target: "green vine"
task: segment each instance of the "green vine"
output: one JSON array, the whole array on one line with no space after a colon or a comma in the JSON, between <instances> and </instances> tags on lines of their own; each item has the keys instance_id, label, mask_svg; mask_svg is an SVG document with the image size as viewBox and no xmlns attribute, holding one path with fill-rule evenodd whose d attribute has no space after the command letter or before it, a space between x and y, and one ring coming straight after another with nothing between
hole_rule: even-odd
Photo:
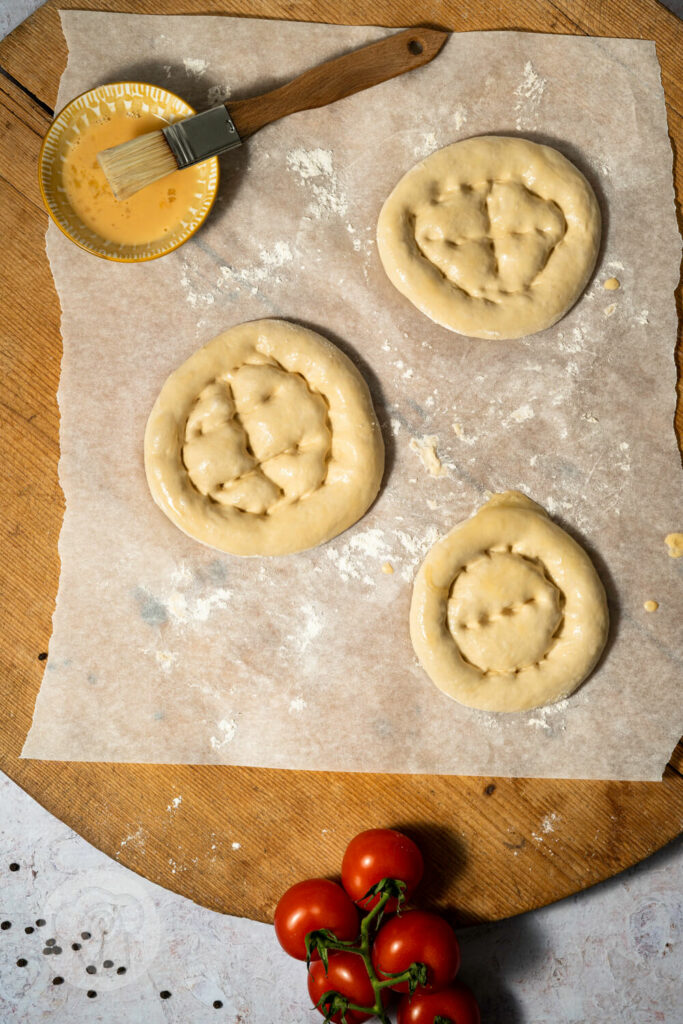
<instances>
[{"instance_id":1,"label":"green vine","mask_svg":"<svg viewBox=\"0 0 683 1024\"><path fill-rule=\"evenodd\" d=\"M371 943L379 928L388 902L392 899L397 899L396 912L400 914L400 910L405 898L405 883L400 880L384 878L373 886L359 902L361 906L375 896L379 897L376 903L362 919L359 945L354 941L339 941L331 931L325 930L313 931L306 936L307 966L313 953L317 953L323 963L327 974L329 952L350 952L362 957L376 999L372 1006L363 1006L352 1003L340 993L333 990L325 991L318 1001L317 1007L325 1012L325 1021L329 1023L336 1014L341 1014L341 1024L348 1024L347 1011L353 1011L376 1015L383 1024L390 1024L381 998L382 990L399 983L408 982L409 994L413 993L418 985L424 985L427 981L427 966L421 963L413 963L404 972L388 975L380 981L375 971L371 956ZM435 1024L453 1024L444 1017L435 1019Z\"/></svg>"}]
</instances>

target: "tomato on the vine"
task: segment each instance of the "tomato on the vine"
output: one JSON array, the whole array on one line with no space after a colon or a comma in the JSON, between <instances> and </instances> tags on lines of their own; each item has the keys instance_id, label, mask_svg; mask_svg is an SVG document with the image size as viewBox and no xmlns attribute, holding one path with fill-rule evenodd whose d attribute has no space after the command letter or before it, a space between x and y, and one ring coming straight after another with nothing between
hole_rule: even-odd
<instances>
[{"instance_id":1,"label":"tomato on the vine","mask_svg":"<svg viewBox=\"0 0 683 1024\"><path fill-rule=\"evenodd\" d=\"M409 898L421 879L423 871L423 860L420 851L414 842L400 832L390 829L371 829L358 834L348 845L342 861L342 884L353 900L365 910L370 910L378 902L379 896L374 896L364 899L370 888L385 878L397 879L405 883L404 898ZM396 910L398 900L392 897L386 904L386 911Z\"/></svg>"},{"instance_id":2,"label":"tomato on the vine","mask_svg":"<svg viewBox=\"0 0 683 1024\"><path fill-rule=\"evenodd\" d=\"M356 953L346 952L334 952L329 955L327 973L322 961L318 960L310 965L308 979L308 990L311 999L316 1007L322 995L329 991L337 992L352 1004L372 1008L375 1002L375 993L362 957ZM357 1010L345 1010L346 1024L360 1024L374 1016L374 1012L363 1013ZM341 1010L331 1016L331 1021L338 1024L343 1020ZM321 1013L326 1015L325 1007L317 1006ZM385 1002L389 994L382 993L382 1002Z\"/></svg>"},{"instance_id":3,"label":"tomato on the vine","mask_svg":"<svg viewBox=\"0 0 683 1024\"><path fill-rule=\"evenodd\" d=\"M481 1019L478 1005L474 996L468 988L459 982L441 991L430 993L417 993L411 997L405 995L398 1006L397 1024L432 1024L439 1018L454 1024L480 1024Z\"/></svg>"},{"instance_id":4,"label":"tomato on the vine","mask_svg":"<svg viewBox=\"0 0 683 1024\"><path fill-rule=\"evenodd\" d=\"M330 930L339 941L353 940L357 937L359 930L358 910L345 890L339 885L327 879L316 878L299 882L287 890L281 898L275 910L274 921L276 935L281 946L291 956L300 960L307 960L307 954L305 938L308 933L319 930ZM312 959L317 959L319 953L312 951Z\"/></svg>"},{"instance_id":5,"label":"tomato on the vine","mask_svg":"<svg viewBox=\"0 0 683 1024\"><path fill-rule=\"evenodd\" d=\"M383 980L389 975L407 971L413 963L425 964L426 968L426 982L417 986L417 991L433 991L445 988L454 978L460 965L460 954L458 941L452 928L444 918L429 912L413 910L391 919L381 927L375 939L372 950L372 962L379 977ZM402 981L390 986L394 991L409 992L409 981Z\"/></svg>"}]
</instances>

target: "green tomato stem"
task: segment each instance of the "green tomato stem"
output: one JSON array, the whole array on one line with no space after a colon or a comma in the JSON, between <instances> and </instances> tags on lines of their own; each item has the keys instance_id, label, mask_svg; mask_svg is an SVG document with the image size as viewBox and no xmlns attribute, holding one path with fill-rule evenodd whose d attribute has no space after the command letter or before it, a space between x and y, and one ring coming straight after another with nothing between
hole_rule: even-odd
<instances>
[{"instance_id":1,"label":"green tomato stem","mask_svg":"<svg viewBox=\"0 0 683 1024\"><path fill-rule=\"evenodd\" d=\"M363 958L364 962L375 996L375 1003L371 1009L379 1018L382 1024L389 1024L386 1016L381 998L381 988L383 987L376 974L372 963L370 951L370 930L373 923L381 915L386 904L390 898L390 894L385 892L380 897L376 904L363 919L361 923L361 937L360 954ZM370 1012L370 1008L366 1008L366 1012Z\"/></svg>"},{"instance_id":2,"label":"green tomato stem","mask_svg":"<svg viewBox=\"0 0 683 1024\"><path fill-rule=\"evenodd\" d=\"M378 978L372 963L370 948L370 938L373 925L381 916L387 903L392 897L391 892L383 892L374 906L361 921L360 938L360 945L354 945L353 941L349 942L337 940L325 939L325 945L328 951L352 952L362 957L375 997L374 1006L363 1006L349 1003L347 1008L354 1011L376 1015L383 1024L390 1024L381 999L382 990L403 981L410 981L411 975L410 969L382 980Z\"/></svg>"}]
</instances>

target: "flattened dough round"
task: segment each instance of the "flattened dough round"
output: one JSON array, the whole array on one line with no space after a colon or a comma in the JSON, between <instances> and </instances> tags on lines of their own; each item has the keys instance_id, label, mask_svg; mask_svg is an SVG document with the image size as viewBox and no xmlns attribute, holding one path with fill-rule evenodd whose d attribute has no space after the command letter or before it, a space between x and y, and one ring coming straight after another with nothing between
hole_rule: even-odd
<instances>
[{"instance_id":1,"label":"flattened dough round","mask_svg":"<svg viewBox=\"0 0 683 1024\"><path fill-rule=\"evenodd\" d=\"M236 555L283 555L319 545L345 530L362 516L378 492L384 465L384 446L367 385L351 361L335 345L310 330L280 320L261 320L234 326L197 351L167 379L154 405L146 427L144 450L147 479L154 501L183 532L208 545Z\"/></svg>"},{"instance_id":2,"label":"flattened dough round","mask_svg":"<svg viewBox=\"0 0 683 1024\"><path fill-rule=\"evenodd\" d=\"M435 152L404 175L384 204L378 220L378 250L387 275L398 290L433 321L459 334L492 339L511 339L541 331L559 320L578 299L595 265L600 242L601 216L593 190L578 169L556 150L519 138L484 136L460 141Z\"/></svg>"},{"instance_id":3,"label":"flattened dough round","mask_svg":"<svg viewBox=\"0 0 683 1024\"><path fill-rule=\"evenodd\" d=\"M439 688L464 705L488 711L522 711L561 700L574 691L593 669L603 650L608 634L608 614L604 588L587 553L545 514L544 509L517 491L494 495L473 517L457 526L431 549L416 576L410 614L411 640L424 669Z\"/></svg>"}]
</instances>

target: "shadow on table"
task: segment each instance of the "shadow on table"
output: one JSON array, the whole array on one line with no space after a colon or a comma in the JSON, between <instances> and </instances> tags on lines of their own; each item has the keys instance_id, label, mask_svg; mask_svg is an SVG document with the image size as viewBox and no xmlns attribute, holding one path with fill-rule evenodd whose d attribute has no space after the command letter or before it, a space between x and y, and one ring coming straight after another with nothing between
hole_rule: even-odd
<instances>
[{"instance_id":1,"label":"shadow on table","mask_svg":"<svg viewBox=\"0 0 683 1024\"><path fill-rule=\"evenodd\" d=\"M462 962L459 978L472 988L481 1008L482 1020L489 1024L524 1024L524 1011L509 986L524 982L533 986L535 980L547 976L549 968L553 974L557 971L558 986L562 981L563 964L559 959L551 966L554 951L546 944L542 919L549 907L490 924L474 926L457 930L461 946ZM640 863L607 880L568 898L577 903L593 899L596 891L604 893L646 871L664 869L683 852L683 836L679 836L662 849Z\"/></svg>"},{"instance_id":2,"label":"shadow on table","mask_svg":"<svg viewBox=\"0 0 683 1024\"><path fill-rule=\"evenodd\" d=\"M458 930L462 956L462 963L458 978L472 989L480 1006L482 1020L490 1024L523 1024L525 1018L523 1009L511 988L511 984L532 977L547 954L543 945L542 933L531 914L525 914L505 921Z\"/></svg>"}]
</instances>

